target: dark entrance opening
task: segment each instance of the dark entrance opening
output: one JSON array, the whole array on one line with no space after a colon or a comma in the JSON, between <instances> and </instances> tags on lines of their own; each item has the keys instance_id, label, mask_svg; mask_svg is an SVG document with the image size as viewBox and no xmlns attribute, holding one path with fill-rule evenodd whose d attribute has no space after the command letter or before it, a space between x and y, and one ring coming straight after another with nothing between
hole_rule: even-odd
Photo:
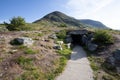
<instances>
[{"instance_id":1,"label":"dark entrance opening","mask_svg":"<svg viewBox=\"0 0 120 80\"><path fill-rule=\"evenodd\" d=\"M78 34L71 34L72 40L72 44L77 45L82 45L82 35Z\"/></svg>"}]
</instances>

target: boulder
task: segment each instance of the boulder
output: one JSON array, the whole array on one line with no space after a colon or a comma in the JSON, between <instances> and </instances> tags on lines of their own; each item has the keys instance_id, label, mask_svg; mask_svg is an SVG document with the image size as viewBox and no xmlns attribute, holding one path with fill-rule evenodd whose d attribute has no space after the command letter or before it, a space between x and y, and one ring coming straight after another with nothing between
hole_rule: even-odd
<instances>
[{"instance_id":1,"label":"boulder","mask_svg":"<svg viewBox=\"0 0 120 80\"><path fill-rule=\"evenodd\" d=\"M9 43L12 45L22 45L24 42L24 40L20 38L16 38L14 39Z\"/></svg>"},{"instance_id":2,"label":"boulder","mask_svg":"<svg viewBox=\"0 0 120 80\"><path fill-rule=\"evenodd\" d=\"M95 51L97 48L99 46L93 43L88 43L87 48L88 46L88 50L93 51Z\"/></svg>"},{"instance_id":3,"label":"boulder","mask_svg":"<svg viewBox=\"0 0 120 80\"><path fill-rule=\"evenodd\" d=\"M66 37L65 42L67 43L71 43L72 42L72 38L70 37Z\"/></svg>"},{"instance_id":4,"label":"boulder","mask_svg":"<svg viewBox=\"0 0 120 80\"><path fill-rule=\"evenodd\" d=\"M117 49L113 54L113 56L116 60L120 61L120 49Z\"/></svg>"},{"instance_id":5,"label":"boulder","mask_svg":"<svg viewBox=\"0 0 120 80\"><path fill-rule=\"evenodd\" d=\"M116 67L117 74L118 72L120 75L120 67Z\"/></svg>"},{"instance_id":6,"label":"boulder","mask_svg":"<svg viewBox=\"0 0 120 80\"><path fill-rule=\"evenodd\" d=\"M57 39L57 38L56 34L53 34L48 37L52 39Z\"/></svg>"},{"instance_id":7,"label":"boulder","mask_svg":"<svg viewBox=\"0 0 120 80\"><path fill-rule=\"evenodd\" d=\"M25 37L20 37L20 39L23 39L24 43L23 41L23 45L28 46L28 45L32 45L34 42L31 38Z\"/></svg>"},{"instance_id":8,"label":"boulder","mask_svg":"<svg viewBox=\"0 0 120 80\"><path fill-rule=\"evenodd\" d=\"M67 46L68 49L71 48L71 43L68 43Z\"/></svg>"},{"instance_id":9,"label":"boulder","mask_svg":"<svg viewBox=\"0 0 120 80\"><path fill-rule=\"evenodd\" d=\"M83 35L82 38L82 43L86 45L88 44L88 39L86 35Z\"/></svg>"},{"instance_id":10,"label":"boulder","mask_svg":"<svg viewBox=\"0 0 120 80\"><path fill-rule=\"evenodd\" d=\"M10 44L15 45L24 45L25 46L32 45L34 41L30 38L26 37L18 37L20 38L16 38L11 41Z\"/></svg>"},{"instance_id":11,"label":"boulder","mask_svg":"<svg viewBox=\"0 0 120 80\"><path fill-rule=\"evenodd\" d=\"M107 60L107 62L111 64L113 66L115 66L115 58L112 56L110 56Z\"/></svg>"},{"instance_id":12,"label":"boulder","mask_svg":"<svg viewBox=\"0 0 120 80\"><path fill-rule=\"evenodd\" d=\"M62 41L57 41L58 44L61 45L65 42Z\"/></svg>"},{"instance_id":13,"label":"boulder","mask_svg":"<svg viewBox=\"0 0 120 80\"><path fill-rule=\"evenodd\" d=\"M56 45L52 48L59 50L63 50L61 46L62 45Z\"/></svg>"}]
</instances>

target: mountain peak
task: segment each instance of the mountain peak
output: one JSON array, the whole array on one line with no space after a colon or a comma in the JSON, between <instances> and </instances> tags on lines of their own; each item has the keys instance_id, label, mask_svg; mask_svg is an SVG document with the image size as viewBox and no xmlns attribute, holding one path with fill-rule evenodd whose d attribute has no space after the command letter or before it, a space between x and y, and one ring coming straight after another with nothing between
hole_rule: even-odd
<instances>
[{"instance_id":1,"label":"mountain peak","mask_svg":"<svg viewBox=\"0 0 120 80\"><path fill-rule=\"evenodd\" d=\"M47 21L52 22L50 23L54 22L60 24L65 24L71 26L75 26L80 27L81 25L79 21L80 20L78 20L66 15L66 14L63 13L58 11L53 11L55 12L52 12L43 17L42 19L35 21L35 23L39 23L39 22L44 20Z\"/></svg>"},{"instance_id":2,"label":"mountain peak","mask_svg":"<svg viewBox=\"0 0 120 80\"><path fill-rule=\"evenodd\" d=\"M52 12L48 14L42 18L34 22L35 23L40 23L41 21L46 22L51 22L49 23L54 25L55 24L59 25L62 24L66 24L68 26L82 27L92 27L90 26L98 28L105 28L103 29L107 28L105 25L98 21L91 20L89 19L85 19L79 20L69 16L59 11L56 11Z\"/></svg>"}]
</instances>

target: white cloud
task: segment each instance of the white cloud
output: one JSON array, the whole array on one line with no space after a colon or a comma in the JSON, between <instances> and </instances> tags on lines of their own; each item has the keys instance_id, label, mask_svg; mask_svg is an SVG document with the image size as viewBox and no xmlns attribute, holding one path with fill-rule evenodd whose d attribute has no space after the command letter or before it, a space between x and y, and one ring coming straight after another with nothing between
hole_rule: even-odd
<instances>
[{"instance_id":1,"label":"white cloud","mask_svg":"<svg viewBox=\"0 0 120 80\"><path fill-rule=\"evenodd\" d=\"M74 12L70 13L77 16L74 17L80 18L91 14L96 12L109 4L114 0L69 0L66 5L66 8Z\"/></svg>"},{"instance_id":2,"label":"white cloud","mask_svg":"<svg viewBox=\"0 0 120 80\"><path fill-rule=\"evenodd\" d=\"M120 1L116 0L68 0L68 1L65 6L66 8L69 12L68 14L71 16L72 16L78 19L90 19L97 20L102 22L109 27L113 28L114 29L119 29L120 31L120 26L119 22L120 24L120 18L119 20L120 16L120 8L119 10L120 5Z\"/></svg>"}]
</instances>

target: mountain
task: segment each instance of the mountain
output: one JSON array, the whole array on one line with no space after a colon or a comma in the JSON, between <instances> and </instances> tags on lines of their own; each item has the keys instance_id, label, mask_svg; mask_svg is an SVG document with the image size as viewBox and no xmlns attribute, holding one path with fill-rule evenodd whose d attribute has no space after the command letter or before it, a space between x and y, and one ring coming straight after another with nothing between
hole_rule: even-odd
<instances>
[{"instance_id":1,"label":"mountain","mask_svg":"<svg viewBox=\"0 0 120 80\"><path fill-rule=\"evenodd\" d=\"M93 27L100 28L109 28L106 26L102 23L98 21L87 19L80 19L82 20L78 20L82 23Z\"/></svg>"},{"instance_id":2,"label":"mountain","mask_svg":"<svg viewBox=\"0 0 120 80\"><path fill-rule=\"evenodd\" d=\"M75 26L79 27L83 25L79 22L80 21L72 17L68 16L65 14L58 11L54 11L56 12L53 12L45 16L39 20L38 20L33 23L40 23L42 21L48 21L53 23L57 22L55 23L65 24L71 26Z\"/></svg>"},{"instance_id":3,"label":"mountain","mask_svg":"<svg viewBox=\"0 0 120 80\"><path fill-rule=\"evenodd\" d=\"M32 23L44 23L45 24L49 23L51 26L51 24L59 26L62 24L64 24L68 26L83 27L90 27L101 28L105 29L103 28L107 28L105 25L100 22L92 20L85 19L83 20L79 20L69 16L63 13L58 11L54 11L54 12L48 14L42 18L38 20L37 20L34 22Z\"/></svg>"}]
</instances>

